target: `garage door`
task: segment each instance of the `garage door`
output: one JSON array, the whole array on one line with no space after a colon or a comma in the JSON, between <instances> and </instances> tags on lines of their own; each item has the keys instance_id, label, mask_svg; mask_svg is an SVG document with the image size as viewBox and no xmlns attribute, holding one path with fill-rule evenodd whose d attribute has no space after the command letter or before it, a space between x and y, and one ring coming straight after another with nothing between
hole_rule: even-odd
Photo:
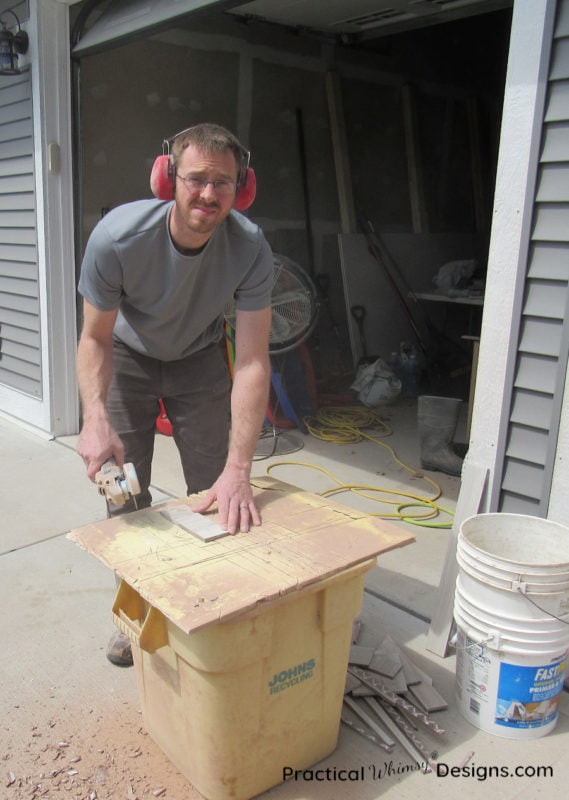
<instances>
[{"instance_id":1,"label":"garage door","mask_svg":"<svg viewBox=\"0 0 569 800\"><path fill-rule=\"evenodd\" d=\"M123 0L109 3L101 15L85 33L81 31L72 53L77 56L98 50L139 35L151 28L155 31L162 26L167 27L178 17L210 11L231 11L249 22L259 21L284 26L290 30L318 32L340 40L346 37L363 41L388 33L445 22L474 14L483 13L511 6L514 0L295 0L289 3L282 0L157 0ZM85 6L86 10L98 7Z\"/></svg>"},{"instance_id":2,"label":"garage door","mask_svg":"<svg viewBox=\"0 0 569 800\"><path fill-rule=\"evenodd\" d=\"M74 56L87 54L138 36L152 27L153 33L162 26L170 25L176 18L190 14L211 11L222 11L241 4L241 0L239 2L224 0L124 0L120 3L110 3L100 16L84 34L79 30L79 40L72 50Z\"/></svg>"}]
</instances>

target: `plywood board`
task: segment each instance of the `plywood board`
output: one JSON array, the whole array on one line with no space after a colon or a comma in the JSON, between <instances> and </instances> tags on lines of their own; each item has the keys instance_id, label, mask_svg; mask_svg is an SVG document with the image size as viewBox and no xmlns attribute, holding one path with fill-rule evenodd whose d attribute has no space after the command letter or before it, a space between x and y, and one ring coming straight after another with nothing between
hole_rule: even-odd
<instances>
[{"instance_id":1,"label":"plywood board","mask_svg":"<svg viewBox=\"0 0 569 800\"><path fill-rule=\"evenodd\" d=\"M392 524L270 478L255 479L254 495L264 523L250 531L207 542L195 537L161 512L196 502L198 495L89 525L72 532L67 536L110 568L146 600L186 633L252 611L258 606L280 601L287 594L300 591L358 565L362 565L384 552L411 543L413 537ZM217 523L216 513L206 516Z\"/></svg>"}]
</instances>

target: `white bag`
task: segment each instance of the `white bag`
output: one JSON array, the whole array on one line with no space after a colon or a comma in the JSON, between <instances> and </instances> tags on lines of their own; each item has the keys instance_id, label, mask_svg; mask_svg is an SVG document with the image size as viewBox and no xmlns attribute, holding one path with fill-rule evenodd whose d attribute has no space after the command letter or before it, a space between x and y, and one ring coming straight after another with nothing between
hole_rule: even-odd
<instances>
[{"instance_id":1,"label":"white bag","mask_svg":"<svg viewBox=\"0 0 569 800\"><path fill-rule=\"evenodd\" d=\"M438 270L437 274L433 277L433 281L437 287L442 290L459 287L461 283L463 283L471 278L477 268L477 260L456 260L445 264Z\"/></svg>"},{"instance_id":2,"label":"white bag","mask_svg":"<svg viewBox=\"0 0 569 800\"><path fill-rule=\"evenodd\" d=\"M356 378L350 388L358 392L358 398L366 407L374 407L394 401L399 395L401 391L401 381L383 360L379 358L373 363L359 366L356 374Z\"/></svg>"}]
</instances>

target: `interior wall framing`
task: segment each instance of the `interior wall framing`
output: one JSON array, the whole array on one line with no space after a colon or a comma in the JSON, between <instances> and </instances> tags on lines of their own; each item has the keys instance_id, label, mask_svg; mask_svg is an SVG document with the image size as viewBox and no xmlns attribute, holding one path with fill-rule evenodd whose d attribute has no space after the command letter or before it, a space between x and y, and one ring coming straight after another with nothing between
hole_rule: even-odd
<instances>
[{"instance_id":1,"label":"interior wall framing","mask_svg":"<svg viewBox=\"0 0 569 800\"><path fill-rule=\"evenodd\" d=\"M149 195L148 175L163 138L195 122L210 119L231 127L251 150L258 181L258 195L249 215L262 226L272 246L310 271L312 250L315 274L326 274L331 288L328 299L333 317L346 329L346 310L337 237L340 221L325 75L333 68L339 75L349 140L349 159L356 209L391 239L404 276L416 291L432 288L432 277L445 260L473 257L485 264L488 231L476 231L475 209L468 112L474 94L481 106L486 163L491 165L500 117L500 95L488 98L481 89L455 83L449 69L443 78L421 74L420 65L407 70L399 58L389 54L357 53L277 32L256 31L215 15L105 52L81 58L81 127L84 158L82 163L83 241L106 208ZM406 99L411 91L418 124L416 132L424 180L423 233L438 237L436 247L426 247L423 258L408 259L409 239L416 231L406 135ZM385 325L370 338L370 347L385 357L402 338L409 338L409 330L400 314L385 312L395 306L382 288L382 304L370 303L369 316L385 313ZM311 206L306 210L300 153L297 109L302 112ZM493 187L492 167L485 183L488 215ZM306 212L310 213L312 244L306 241Z\"/></svg>"}]
</instances>

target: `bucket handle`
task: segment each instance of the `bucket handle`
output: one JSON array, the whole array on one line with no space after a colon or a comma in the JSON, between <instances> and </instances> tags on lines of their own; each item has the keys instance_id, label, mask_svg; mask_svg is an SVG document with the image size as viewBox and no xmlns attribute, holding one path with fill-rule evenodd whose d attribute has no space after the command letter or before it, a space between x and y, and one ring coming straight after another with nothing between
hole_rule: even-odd
<instances>
[{"instance_id":1,"label":"bucket handle","mask_svg":"<svg viewBox=\"0 0 569 800\"><path fill-rule=\"evenodd\" d=\"M569 625L569 619L565 619L543 608L536 602L527 593L527 584L523 583L519 583L516 588L517 592L522 595L536 608L543 613L560 622L564 624Z\"/></svg>"}]
</instances>

